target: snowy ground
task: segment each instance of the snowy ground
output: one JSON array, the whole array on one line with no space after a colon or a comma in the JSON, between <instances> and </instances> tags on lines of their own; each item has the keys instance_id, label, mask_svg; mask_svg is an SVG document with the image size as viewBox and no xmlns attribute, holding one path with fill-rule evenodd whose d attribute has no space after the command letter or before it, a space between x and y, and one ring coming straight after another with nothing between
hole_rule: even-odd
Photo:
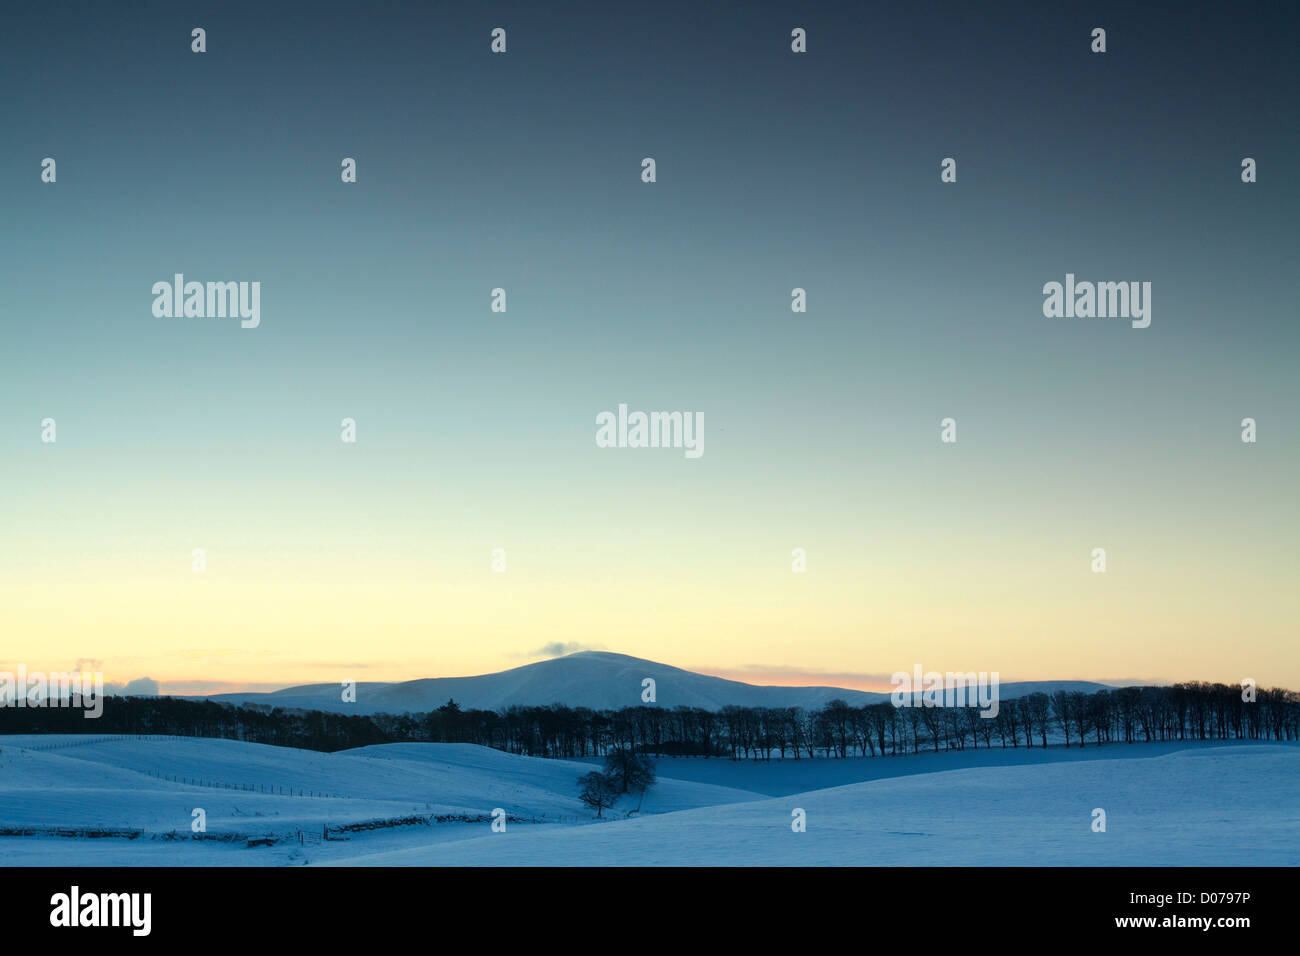
<instances>
[{"instance_id":1,"label":"snowy ground","mask_svg":"<svg viewBox=\"0 0 1300 956\"><path fill-rule=\"evenodd\" d=\"M1141 745L1030 752L974 751L882 759L794 761L755 764L722 760L664 760L639 817L598 822L576 799L576 780L590 764L519 757L469 745L406 744L374 746L330 755L212 738L0 737L0 827L105 828L141 830L138 839L0 835L0 865L589 865L870 864L1295 865L1300 862L1300 746L1275 744ZM350 833L345 840L310 842L326 823L332 827L413 816L466 816L480 822L445 822ZM236 842L190 840L193 808L206 810L208 835L238 835ZM493 833L485 819L498 807L510 816L504 833ZM1092 810L1099 807L1107 813L1107 832L1092 832ZM790 825L796 807L806 812L807 831L795 834ZM249 837L278 839L274 846L247 847ZM203 786L168 781L155 774L201 781Z\"/></svg>"},{"instance_id":2,"label":"snowy ground","mask_svg":"<svg viewBox=\"0 0 1300 956\"><path fill-rule=\"evenodd\" d=\"M577 798L577 779L592 768L586 764L528 758L463 744L400 744L366 747L334 754L217 739L178 737L139 738L103 735L0 736L0 828L86 828L142 831L139 839L0 836L0 863L109 865L136 862L159 866L173 856L181 863L273 864L346 855L351 844L364 841L368 847L434 842L489 830L488 820L497 808L505 811L509 827L557 823L573 826L595 820ZM689 808L758 799L762 795L717 785L662 778L643 800L641 813L666 813ZM329 827L417 816L469 817L482 823L449 822L348 835L348 840L299 845L299 830L310 840ZM208 837L238 837L240 853L230 854L231 844L190 839L194 808L204 809ZM269 848L246 849L248 838L281 841Z\"/></svg>"},{"instance_id":3,"label":"snowy ground","mask_svg":"<svg viewBox=\"0 0 1300 956\"><path fill-rule=\"evenodd\" d=\"M1240 747L1241 743L1209 741L1196 743L1180 742L1155 742L1147 744L1094 746L1091 742L1083 749L1074 744L1067 748L1060 746L1003 748L996 744L991 748L968 749L954 753L943 751L937 753L923 749L919 753L886 757L851 757L844 759L785 759L733 761L710 758L662 758L657 761L657 770L662 776L707 783L720 783L769 796L779 796L873 780L955 769L1098 760L1147 758L1195 748ZM594 767L600 761L590 760Z\"/></svg>"}]
</instances>

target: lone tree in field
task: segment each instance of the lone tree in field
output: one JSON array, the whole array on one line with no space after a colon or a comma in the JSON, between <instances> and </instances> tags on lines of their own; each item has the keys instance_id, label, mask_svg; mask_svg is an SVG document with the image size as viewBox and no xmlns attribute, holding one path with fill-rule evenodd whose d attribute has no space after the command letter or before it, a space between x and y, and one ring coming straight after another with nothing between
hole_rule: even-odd
<instances>
[{"instance_id":1,"label":"lone tree in field","mask_svg":"<svg viewBox=\"0 0 1300 956\"><path fill-rule=\"evenodd\" d=\"M606 754L604 775L619 795L635 792L639 794L636 808L628 812L627 817L639 812L647 790L656 782L656 775L653 761L648 757L630 748L619 747Z\"/></svg>"},{"instance_id":2,"label":"lone tree in field","mask_svg":"<svg viewBox=\"0 0 1300 956\"><path fill-rule=\"evenodd\" d=\"M604 773L597 771L593 771L582 776L578 782L580 788L579 799L588 807L596 810L599 818L603 815L603 809L612 807L618 798L619 793L613 781Z\"/></svg>"},{"instance_id":3,"label":"lone tree in field","mask_svg":"<svg viewBox=\"0 0 1300 956\"><path fill-rule=\"evenodd\" d=\"M605 759L605 773L619 790L621 794L637 791L643 793L657 781L653 760L628 748L619 747L609 752Z\"/></svg>"}]
</instances>

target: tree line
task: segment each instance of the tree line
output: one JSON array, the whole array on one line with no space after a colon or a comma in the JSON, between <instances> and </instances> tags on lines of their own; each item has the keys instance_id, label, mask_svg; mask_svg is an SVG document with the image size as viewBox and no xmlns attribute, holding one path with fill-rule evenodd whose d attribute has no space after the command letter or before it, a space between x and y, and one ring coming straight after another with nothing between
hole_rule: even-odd
<instances>
[{"instance_id":1,"label":"tree line","mask_svg":"<svg viewBox=\"0 0 1300 956\"><path fill-rule=\"evenodd\" d=\"M414 741L472 743L523 755L557 758L605 757L613 752L768 760L889 755L985 747L1094 746L1116 742L1212 740L1300 740L1300 694L1282 689L1259 690L1254 701L1245 701L1240 686L1191 681L1167 686L1126 687L1089 693L1063 690L1000 701L996 717L983 718L975 707L896 707L888 701L855 706L836 699L817 709L728 706L717 712L695 707L638 706L606 711L565 705L515 706L499 711L461 708L454 700L428 713L355 715L164 697L108 697L101 717L88 722L77 709L0 707L0 733L116 733L215 737L330 752L373 744Z\"/></svg>"}]
</instances>

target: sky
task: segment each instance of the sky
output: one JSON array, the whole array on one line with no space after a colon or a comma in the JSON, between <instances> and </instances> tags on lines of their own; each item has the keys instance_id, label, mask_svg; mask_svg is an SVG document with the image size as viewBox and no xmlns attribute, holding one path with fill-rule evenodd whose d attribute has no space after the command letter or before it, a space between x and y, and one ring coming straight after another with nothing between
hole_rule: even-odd
<instances>
[{"instance_id":1,"label":"sky","mask_svg":"<svg viewBox=\"0 0 1300 956\"><path fill-rule=\"evenodd\" d=\"M1284 4L689 4L318 3L300 11L237 3L8 4L1 14L0 329L0 669L64 670L91 659L115 682L148 677L177 692L470 674L506 669L566 649L599 648L759 683L827 683L876 689L896 669L999 671L1003 679L1212 680L1300 687L1296 293L1297 11ZM1043 286L1069 274L1088 281L1150 281L1152 322L1043 316ZM596 415L619 408L701 412L705 453L596 446ZM260 282L260 320L155 317L151 287L179 272L189 280ZM1090 52L1092 28L1107 29L1107 52ZM1241 182L1242 157L1257 160L1258 182ZM807 30L807 53L791 52L792 28ZM957 159L957 182L940 182L943 158ZM340 181L343 157L357 160L356 183ZM806 289L807 312L791 312L791 289ZM507 52L489 50L494 27L507 30ZM206 29L206 53L191 52L192 28ZM1240 440L1244 417L1256 419L1257 442ZM506 312L491 311L492 289L506 289ZM41 181L43 158L56 159L56 182ZM356 442L341 441L342 419L356 420Z\"/></svg>"}]
</instances>

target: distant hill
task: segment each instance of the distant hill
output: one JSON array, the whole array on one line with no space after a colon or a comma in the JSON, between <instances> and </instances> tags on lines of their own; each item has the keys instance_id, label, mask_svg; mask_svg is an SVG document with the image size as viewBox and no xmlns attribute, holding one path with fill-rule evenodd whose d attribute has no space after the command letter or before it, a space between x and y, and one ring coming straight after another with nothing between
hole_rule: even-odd
<instances>
[{"instance_id":1,"label":"distant hill","mask_svg":"<svg viewBox=\"0 0 1300 956\"><path fill-rule=\"evenodd\" d=\"M641 705L642 680L648 676L656 681L656 704L667 709L683 705L717 711L727 705L819 708L837 697L857 706L889 699L887 694L832 687L760 686L692 672L664 664L608 652L585 651L496 673L469 677L427 678L395 683L358 683L356 704L341 702L339 683L300 685L269 693L244 693L213 695L204 699L363 714L378 713L428 712L453 699L463 708L501 710L513 705L526 706L556 703L602 710ZM1039 691L1050 693L1061 688L1092 693L1107 686L1085 681L1004 683L998 689L1003 700Z\"/></svg>"}]
</instances>

